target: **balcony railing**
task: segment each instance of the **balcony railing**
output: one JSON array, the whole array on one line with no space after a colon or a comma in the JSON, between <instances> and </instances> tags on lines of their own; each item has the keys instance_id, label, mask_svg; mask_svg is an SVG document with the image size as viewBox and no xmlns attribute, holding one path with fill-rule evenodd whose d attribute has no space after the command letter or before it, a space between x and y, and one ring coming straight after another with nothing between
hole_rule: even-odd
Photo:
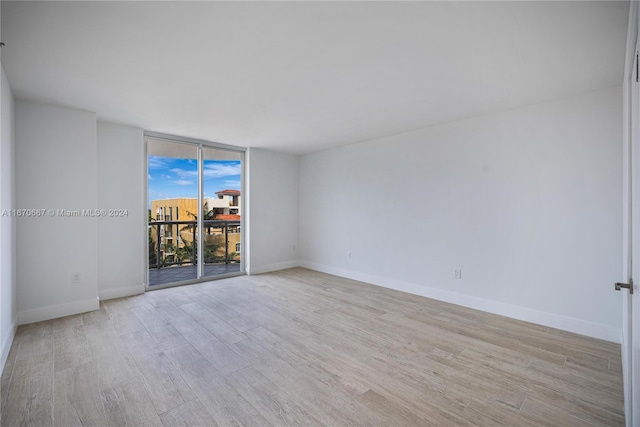
<instances>
[{"instance_id":1,"label":"balcony railing","mask_svg":"<svg viewBox=\"0 0 640 427\"><path fill-rule=\"evenodd\" d=\"M148 226L149 256L148 264L150 269L160 269L165 267L195 265L197 261L197 254L198 230L197 221L151 221ZM203 252L204 264L221 264L240 263L240 252L236 251L236 244L240 245L240 221L212 220L203 220L204 231Z\"/></svg>"}]
</instances>

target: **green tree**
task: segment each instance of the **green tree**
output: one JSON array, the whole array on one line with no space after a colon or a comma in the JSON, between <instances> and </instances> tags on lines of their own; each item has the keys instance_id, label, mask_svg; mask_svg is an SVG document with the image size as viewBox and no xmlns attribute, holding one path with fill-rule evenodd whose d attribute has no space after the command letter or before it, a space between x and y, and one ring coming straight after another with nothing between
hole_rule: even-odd
<instances>
[{"instance_id":1,"label":"green tree","mask_svg":"<svg viewBox=\"0 0 640 427\"><path fill-rule=\"evenodd\" d=\"M205 201L203 208L204 215L203 218L204 221L211 220L215 220L216 216L216 208L209 209L208 202ZM193 230L197 226L193 224L188 224L179 231ZM195 214L187 210L187 215L191 216L197 224L198 217L197 214ZM209 232L211 227L208 227L208 232Z\"/></svg>"}]
</instances>

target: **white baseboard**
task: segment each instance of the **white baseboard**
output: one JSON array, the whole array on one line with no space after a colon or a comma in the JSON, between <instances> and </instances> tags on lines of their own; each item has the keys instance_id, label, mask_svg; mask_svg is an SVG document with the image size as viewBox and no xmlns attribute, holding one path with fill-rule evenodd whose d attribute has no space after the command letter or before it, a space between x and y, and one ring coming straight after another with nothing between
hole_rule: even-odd
<instances>
[{"instance_id":1,"label":"white baseboard","mask_svg":"<svg viewBox=\"0 0 640 427\"><path fill-rule=\"evenodd\" d=\"M90 299L49 306L41 307L36 309L26 310L18 312L18 324L20 325L53 319L76 314L97 310L99 309L99 298Z\"/></svg>"},{"instance_id":2,"label":"white baseboard","mask_svg":"<svg viewBox=\"0 0 640 427\"><path fill-rule=\"evenodd\" d=\"M140 284L138 285L130 286L114 288L106 289L99 289L98 292L100 300L107 300L125 297L141 294L145 292L145 284Z\"/></svg>"},{"instance_id":3,"label":"white baseboard","mask_svg":"<svg viewBox=\"0 0 640 427\"><path fill-rule=\"evenodd\" d=\"M305 261L301 261L298 265L309 269L350 279L360 281L425 297L487 312L562 330L616 343L620 343L621 333L620 329L584 320L536 310L481 298L447 291L392 279L357 272Z\"/></svg>"},{"instance_id":4,"label":"white baseboard","mask_svg":"<svg viewBox=\"0 0 640 427\"><path fill-rule=\"evenodd\" d=\"M271 264L263 266L253 267L247 269L247 274L252 275L265 273L292 268L300 266L300 261L294 260L295 261L290 261L278 263Z\"/></svg>"},{"instance_id":5,"label":"white baseboard","mask_svg":"<svg viewBox=\"0 0 640 427\"><path fill-rule=\"evenodd\" d=\"M0 376L2 373L9 354L15 335L17 328L17 323L13 322L6 336L2 338L2 341L0 347Z\"/></svg>"}]
</instances>

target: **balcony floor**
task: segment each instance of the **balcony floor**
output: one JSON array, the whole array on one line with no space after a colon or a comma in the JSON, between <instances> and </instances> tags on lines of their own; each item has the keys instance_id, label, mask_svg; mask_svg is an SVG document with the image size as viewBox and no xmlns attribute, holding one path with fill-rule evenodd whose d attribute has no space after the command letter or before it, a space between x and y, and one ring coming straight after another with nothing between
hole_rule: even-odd
<instances>
[{"instance_id":1,"label":"balcony floor","mask_svg":"<svg viewBox=\"0 0 640 427\"><path fill-rule=\"evenodd\" d=\"M149 286L153 286L170 283L197 279L196 266L188 265L190 266L178 266L166 267L158 269L153 268L149 269ZM224 274L240 272L240 263L222 264L205 264L204 269L204 275L207 277L213 277Z\"/></svg>"}]
</instances>

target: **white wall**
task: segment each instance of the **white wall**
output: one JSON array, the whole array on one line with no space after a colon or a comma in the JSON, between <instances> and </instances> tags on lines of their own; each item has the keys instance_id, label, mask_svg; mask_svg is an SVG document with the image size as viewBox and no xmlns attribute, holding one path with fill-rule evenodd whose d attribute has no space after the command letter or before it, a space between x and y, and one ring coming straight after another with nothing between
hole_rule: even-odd
<instances>
[{"instance_id":1,"label":"white wall","mask_svg":"<svg viewBox=\"0 0 640 427\"><path fill-rule=\"evenodd\" d=\"M97 209L97 168L96 117L95 113L18 100L16 104L16 144L15 154L16 204L17 208L56 210ZM18 317L21 324L92 310L98 308L97 271L97 219L93 217L61 217L48 213L42 218L17 218L17 253ZM73 273L80 273L80 283L72 283Z\"/></svg>"},{"instance_id":2,"label":"white wall","mask_svg":"<svg viewBox=\"0 0 640 427\"><path fill-rule=\"evenodd\" d=\"M3 214L0 218L0 373L1 373L7 358L15 333L17 325L16 275L15 244L15 229L16 223L14 218ZM3 68L1 72L0 93L1 97L0 112L0 211L11 210L15 207L14 176L14 98Z\"/></svg>"},{"instance_id":3,"label":"white wall","mask_svg":"<svg viewBox=\"0 0 640 427\"><path fill-rule=\"evenodd\" d=\"M146 263L145 256L145 233L144 144L143 129L125 126L99 121L97 127L97 163L98 177L97 198L98 208L107 211L125 209L126 216L108 216L98 218L98 290L100 299L116 298L144 292Z\"/></svg>"},{"instance_id":4,"label":"white wall","mask_svg":"<svg viewBox=\"0 0 640 427\"><path fill-rule=\"evenodd\" d=\"M621 253L621 88L613 88L566 99L475 118L300 157L300 258L307 267L605 339L620 341L620 294L613 291L613 282L620 279ZM454 280L454 269L462 269L462 280Z\"/></svg>"},{"instance_id":5,"label":"white wall","mask_svg":"<svg viewBox=\"0 0 640 427\"><path fill-rule=\"evenodd\" d=\"M247 264L246 269L248 274L255 274L297 266L298 218L298 156L252 148L247 151L246 180L249 198L243 201L248 215L249 243L244 254Z\"/></svg>"}]
</instances>

